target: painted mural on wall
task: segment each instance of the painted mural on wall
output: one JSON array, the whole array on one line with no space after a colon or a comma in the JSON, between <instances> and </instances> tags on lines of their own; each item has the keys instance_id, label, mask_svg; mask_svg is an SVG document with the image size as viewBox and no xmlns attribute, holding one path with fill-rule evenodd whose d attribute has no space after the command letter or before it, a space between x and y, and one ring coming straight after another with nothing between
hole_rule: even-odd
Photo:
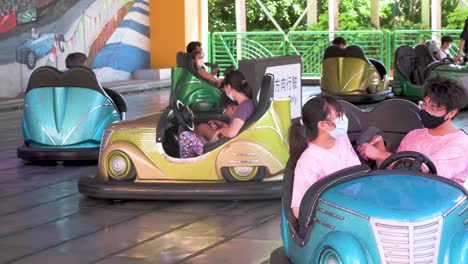
<instances>
[{"instance_id":1,"label":"painted mural on wall","mask_svg":"<svg viewBox=\"0 0 468 264\"><path fill-rule=\"evenodd\" d=\"M149 0L11 0L0 0L0 77L2 81L0 85L0 97L19 97L25 90L30 74L35 68L46 65L52 66L65 71L65 59L68 54L74 52L82 52L88 55L87 64L93 69L101 82L106 82L130 79L133 71L150 67L149 48Z\"/></svg>"}]
</instances>

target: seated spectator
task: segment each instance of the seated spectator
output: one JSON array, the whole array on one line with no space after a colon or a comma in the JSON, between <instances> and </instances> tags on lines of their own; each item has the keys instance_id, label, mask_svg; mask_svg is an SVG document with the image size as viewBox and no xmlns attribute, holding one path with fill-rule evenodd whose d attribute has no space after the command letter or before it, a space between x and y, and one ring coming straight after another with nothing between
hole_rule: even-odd
<instances>
[{"instance_id":1,"label":"seated spectator","mask_svg":"<svg viewBox=\"0 0 468 264\"><path fill-rule=\"evenodd\" d=\"M443 36L441 39L441 46L439 50L439 59L442 60L445 58L449 58L453 59L453 58L450 52L450 49L452 45L453 39L449 36Z\"/></svg>"},{"instance_id":2,"label":"seated spectator","mask_svg":"<svg viewBox=\"0 0 468 264\"><path fill-rule=\"evenodd\" d=\"M295 121L291 126L289 130L290 156L290 163L294 171L294 180L291 207L296 218L299 216L299 209L303 196L312 184L329 175L339 170L360 164L359 158L353 148L347 135L348 125L348 120L341 105L337 99L330 96L326 95L312 98L302 107L302 116L300 121Z\"/></svg>"},{"instance_id":3,"label":"seated spectator","mask_svg":"<svg viewBox=\"0 0 468 264\"><path fill-rule=\"evenodd\" d=\"M204 79L209 81L210 82L215 86L219 88L221 84L221 79L217 78L211 74L207 72L204 65L205 65L203 58L202 52L198 51L193 51L191 54L194 65L198 75Z\"/></svg>"},{"instance_id":4,"label":"seated spectator","mask_svg":"<svg viewBox=\"0 0 468 264\"><path fill-rule=\"evenodd\" d=\"M224 83L224 89L227 97L231 100L237 102L238 105L234 111L227 109L225 110L228 111L233 112L229 124L217 122L213 133L200 135L196 133L186 131L181 133L179 138L180 152L181 158L188 158L198 156L202 154L204 145L210 141L215 142L219 138L224 137L231 138L237 136L237 135L248 118L250 118L254 112L254 105L251 98L252 92L243 74L240 71L234 70L225 75ZM201 129L197 129L198 132Z\"/></svg>"},{"instance_id":5,"label":"seated spectator","mask_svg":"<svg viewBox=\"0 0 468 264\"><path fill-rule=\"evenodd\" d=\"M203 59L205 55L200 42L196 41L192 41L191 43L190 41L186 47L186 52L190 54L193 52L198 51L196 52L201 52ZM205 61L203 66L207 66L211 67L211 74L216 77L219 72L219 67L217 64L209 63L205 63Z\"/></svg>"},{"instance_id":6,"label":"seated spectator","mask_svg":"<svg viewBox=\"0 0 468 264\"><path fill-rule=\"evenodd\" d=\"M343 49L346 48L347 42L345 38L340 36L336 37L335 37L332 42L333 45L336 45Z\"/></svg>"},{"instance_id":7,"label":"seated spectator","mask_svg":"<svg viewBox=\"0 0 468 264\"><path fill-rule=\"evenodd\" d=\"M74 52L76 53L72 53L68 54L65 61L66 67L68 69L78 66L84 66L86 61L87 57L86 55L80 52Z\"/></svg>"},{"instance_id":8,"label":"seated spectator","mask_svg":"<svg viewBox=\"0 0 468 264\"><path fill-rule=\"evenodd\" d=\"M435 77L427 82L424 88L424 97L420 104L421 109L420 114L422 123L425 128L413 130L404 137L397 151L414 151L422 153L431 159L436 167L438 175L452 180L461 184L463 184L468 175L468 136L465 132L454 127L452 120L466 103L468 99L464 87L460 84L454 81L444 77ZM376 136L368 143L363 144L358 147L358 150L365 159L371 159L376 161L378 165L385 159L392 154L386 150L382 136Z\"/></svg>"}]
</instances>

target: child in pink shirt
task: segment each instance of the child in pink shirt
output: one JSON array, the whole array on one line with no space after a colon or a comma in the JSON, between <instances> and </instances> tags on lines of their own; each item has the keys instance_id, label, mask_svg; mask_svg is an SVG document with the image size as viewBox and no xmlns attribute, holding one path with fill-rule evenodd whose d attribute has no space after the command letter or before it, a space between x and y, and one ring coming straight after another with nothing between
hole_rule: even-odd
<instances>
[{"instance_id":1,"label":"child in pink shirt","mask_svg":"<svg viewBox=\"0 0 468 264\"><path fill-rule=\"evenodd\" d=\"M293 123L290 129L290 160L291 166L295 169L291 207L295 216L298 217L300 204L305 193L312 184L332 173L345 168L360 164L359 158L353 149L347 135L348 121L338 100L330 96L320 96L310 99L303 107L301 120Z\"/></svg>"},{"instance_id":2,"label":"child in pink shirt","mask_svg":"<svg viewBox=\"0 0 468 264\"><path fill-rule=\"evenodd\" d=\"M420 113L421 119L424 129L418 129L408 133L402 141L397 151L414 151L422 153L429 157L436 167L439 176L451 179L461 184L465 183L468 173L468 135L454 127L452 120L468 100L468 97L464 88L461 84L444 77L435 77L427 82L424 88L424 97L420 104L421 109ZM386 149L383 140L381 136L377 136L369 142L360 146L357 149L364 158L376 160L378 164L391 155Z\"/></svg>"}]
</instances>

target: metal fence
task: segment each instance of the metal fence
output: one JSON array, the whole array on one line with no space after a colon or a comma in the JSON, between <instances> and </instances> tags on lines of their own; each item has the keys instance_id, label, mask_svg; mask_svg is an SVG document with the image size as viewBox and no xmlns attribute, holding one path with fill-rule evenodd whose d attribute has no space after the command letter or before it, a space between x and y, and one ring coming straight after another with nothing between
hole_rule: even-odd
<instances>
[{"instance_id":1,"label":"metal fence","mask_svg":"<svg viewBox=\"0 0 468 264\"><path fill-rule=\"evenodd\" d=\"M384 35L382 31L375 30L373 31L337 31L333 32L325 31L297 31L289 33L288 42L288 54L292 54L301 55L303 67L302 72L304 76L321 76L321 62L323 58L324 50L330 45L332 40L337 36L341 36L347 39L347 44L351 46L351 44L360 46L364 50L367 57L377 59L383 61L384 57L383 48L384 50Z\"/></svg>"},{"instance_id":2,"label":"metal fence","mask_svg":"<svg viewBox=\"0 0 468 264\"><path fill-rule=\"evenodd\" d=\"M230 66L237 67L237 61L241 59L247 59L296 54L302 56L302 72L303 76L321 76L321 64L325 50L330 44L334 37L341 36L347 39L348 45L358 45L363 49L367 57L376 59L382 61L390 73L393 66L393 61L394 53L397 47L403 44L407 44L413 46L420 43L424 43L430 39L435 39L440 46L440 36L447 35L451 35L456 42L460 34L461 30L396 30L392 32L376 30L365 30L361 31L291 31L287 37L284 33L276 31L260 32L216 32L211 34L209 39L211 50L209 52L211 61L220 65L221 71ZM451 52L455 55L458 51L458 45L452 45Z\"/></svg>"},{"instance_id":3,"label":"metal fence","mask_svg":"<svg viewBox=\"0 0 468 264\"><path fill-rule=\"evenodd\" d=\"M211 34L211 51L210 53L212 62L219 64L222 72L224 72L224 69L232 65L236 68L238 60L245 59L261 58L268 57L286 55L286 46L285 35L283 32L216 32Z\"/></svg>"}]
</instances>

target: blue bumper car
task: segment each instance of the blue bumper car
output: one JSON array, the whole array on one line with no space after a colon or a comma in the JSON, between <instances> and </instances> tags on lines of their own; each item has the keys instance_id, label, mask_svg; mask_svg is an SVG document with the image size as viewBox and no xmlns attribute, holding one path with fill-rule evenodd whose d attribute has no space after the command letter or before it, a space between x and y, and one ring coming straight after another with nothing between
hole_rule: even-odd
<instances>
[{"instance_id":1,"label":"blue bumper car","mask_svg":"<svg viewBox=\"0 0 468 264\"><path fill-rule=\"evenodd\" d=\"M46 66L37 69L31 74L24 99L24 109L22 121L22 129L24 144L17 149L17 157L24 160L35 161L97 160L102 136L106 127L111 124L120 121L125 118L126 104L121 95L112 90L102 88L91 70L85 67L78 67L62 72L52 67Z\"/></svg>"},{"instance_id":2,"label":"blue bumper car","mask_svg":"<svg viewBox=\"0 0 468 264\"><path fill-rule=\"evenodd\" d=\"M313 184L302 199L299 212L299 218L295 218L290 207L294 177L294 171L288 164L284 175L281 230L284 246L272 251L270 263L398 263L444 263L459 264L468 262L468 192L460 185L436 174L436 168L429 159L420 153L412 152L401 152L393 155L383 162L380 170L372 170L366 165L360 165L339 171ZM415 105L410 102L405 103L388 100L378 106L371 112L349 111L350 105L346 106L347 114L350 119L350 139L356 138L357 129L379 120L384 125L399 116L400 121L390 130L383 126L382 134L390 150L394 151L404 135L406 130L410 129L417 117ZM430 174L418 171L423 163L429 168ZM395 164L392 170L383 169L391 163ZM388 108L394 108L398 113L387 112ZM373 119L376 115L380 115L380 119Z\"/></svg>"}]
</instances>

